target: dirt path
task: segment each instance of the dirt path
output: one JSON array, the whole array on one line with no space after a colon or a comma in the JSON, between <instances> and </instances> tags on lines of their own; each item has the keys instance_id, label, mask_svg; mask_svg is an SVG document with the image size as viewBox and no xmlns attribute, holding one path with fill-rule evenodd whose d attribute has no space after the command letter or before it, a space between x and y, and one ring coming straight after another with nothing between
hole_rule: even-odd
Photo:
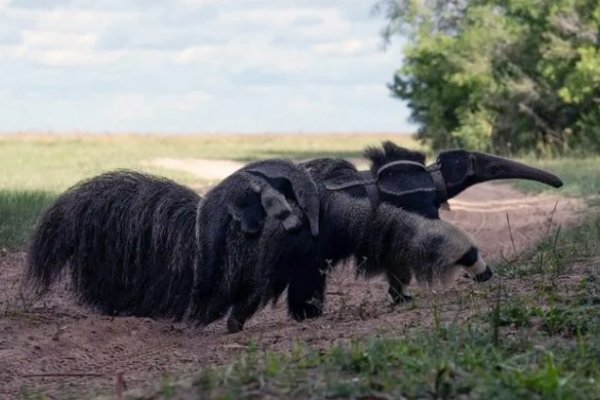
<instances>
[{"instance_id":1,"label":"dirt path","mask_svg":"<svg viewBox=\"0 0 600 400\"><path fill-rule=\"evenodd\" d=\"M380 280L355 280L353 273L346 268L341 268L331 277L326 312L322 318L298 324L289 319L282 304L259 312L240 334L227 334L222 321L204 328L196 328L183 324L130 317L109 318L79 307L69 298L67 287L58 288L42 301L29 304L18 296L24 254L0 254L0 398L15 398L24 393L43 393L50 395L73 393L88 396L94 393L114 393L116 376L121 373L129 389L155 385L166 376L183 378L196 372L203 366L227 362L245 350L250 342L256 344L263 350L288 350L299 342L315 347L329 347L335 342L387 332L400 335L410 327L431 324L429 294L423 292L418 294L416 306L407 305L391 308L386 295L386 284ZM520 252L560 225L569 225L577 220L581 204L577 200L546 196L525 195L508 186L484 184L470 190L451 202L452 211L443 213L443 218L453 221L473 234L488 259L513 258L515 250ZM482 288L467 281L461 281L453 288L447 289L441 299L448 302L460 295ZM507 226L507 213L510 221L513 240Z\"/></svg>"},{"instance_id":2,"label":"dirt path","mask_svg":"<svg viewBox=\"0 0 600 400\"><path fill-rule=\"evenodd\" d=\"M194 158L186 159L168 158L164 157L147 160L144 164L163 168L182 171L190 173L204 181L213 182L219 181L236 171L245 165L245 163L231 160L213 159L202 159ZM354 159L353 162L361 169L367 169L367 163L362 159Z\"/></svg>"},{"instance_id":3,"label":"dirt path","mask_svg":"<svg viewBox=\"0 0 600 400\"><path fill-rule=\"evenodd\" d=\"M206 181L218 181L228 176L245 165L244 163L230 160L208 159L186 159L164 158L156 158L146 162L146 164L163 168L188 172Z\"/></svg>"}]
</instances>

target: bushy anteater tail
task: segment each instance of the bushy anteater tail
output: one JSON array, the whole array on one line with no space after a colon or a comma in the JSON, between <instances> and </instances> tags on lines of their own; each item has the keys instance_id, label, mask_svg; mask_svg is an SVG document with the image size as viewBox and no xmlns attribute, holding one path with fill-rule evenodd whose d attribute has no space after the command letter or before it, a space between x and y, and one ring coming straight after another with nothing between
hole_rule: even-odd
<instances>
[{"instance_id":1,"label":"bushy anteater tail","mask_svg":"<svg viewBox=\"0 0 600 400\"><path fill-rule=\"evenodd\" d=\"M131 171L117 171L103 174L81 183L68 190L46 211L36 229L29 247L27 278L28 283L42 293L68 268L73 289L82 302L96 307L105 313L182 318L189 305L198 253L195 232L197 206L201 198L191 190L168 180Z\"/></svg>"},{"instance_id":2,"label":"bushy anteater tail","mask_svg":"<svg viewBox=\"0 0 600 400\"><path fill-rule=\"evenodd\" d=\"M25 285L39 294L46 292L51 285L61 274L63 270L67 265L72 254L72 245L73 241L72 234L66 224L65 214L63 209L64 203L62 197L47 209L38 223L29 242L26 265Z\"/></svg>"}]
</instances>

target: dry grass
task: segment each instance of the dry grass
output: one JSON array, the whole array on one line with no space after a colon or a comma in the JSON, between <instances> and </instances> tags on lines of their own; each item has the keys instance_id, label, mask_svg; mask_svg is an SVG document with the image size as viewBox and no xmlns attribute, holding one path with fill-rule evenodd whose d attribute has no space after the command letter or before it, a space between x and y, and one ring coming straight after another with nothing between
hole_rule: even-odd
<instances>
[{"instance_id":1,"label":"dry grass","mask_svg":"<svg viewBox=\"0 0 600 400\"><path fill-rule=\"evenodd\" d=\"M383 140L389 139L405 146L419 147L410 136L394 134L366 134L254 135L198 135L194 136L126 135L49 135L15 134L11 135L0 135L0 170L4 171L0 176L0 189L19 190L35 190L59 192L81 179L115 168L133 168L164 175L186 183L196 182L192 174L149 166L145 161L161 157L176 158L203 158L248 161L264 158L284 157L294 159L304 159L324 156L359 157L364 147L368 145L376 145Z\"/></svg>"},{"instance_id":2,"label":"dry grass","mask_svg":"<svg viewBox=\"0 0 600 400\"><path fill-rule=\"evenodd\" d=\"M148 161L159 158L188 159L200 158L237 160L244 162L264 158L281 157L295 159L305 159L324 156L359 157L364 147L368 145L376 145L386 138L408 147L418 147L417 143L408 135L388 134L346 134L266 135L141 135L29 134L0 134L0 247L18 248L28 235L41 210L59 193L79 181L109 170L123 168L139 170L168 177L196 188L211 183L188 172L154 165Z\"/></svg>"}]
</instances>

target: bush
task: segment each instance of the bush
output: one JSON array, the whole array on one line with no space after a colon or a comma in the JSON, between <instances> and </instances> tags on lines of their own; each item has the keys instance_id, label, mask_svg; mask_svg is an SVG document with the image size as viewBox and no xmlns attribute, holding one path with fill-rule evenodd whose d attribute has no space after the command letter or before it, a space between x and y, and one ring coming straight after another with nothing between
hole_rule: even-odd
<instances>
[{"instance_id":1,"label":"bush","mask_svg":"<svg viewBox=\"0 0 600 400\"><path fill-rule=\"evenodd\" d=\"M597 105L600 100L600 52L599 48L600 3L595 0L453 0L429 0L417 2L413 0L383 0L377 5L390 21L384 34L388 39L398 34L411 38L404 50L404 65L398 70L390 87L396 96L408 102L414 121L420 123L419 138L435 149L457 147L506 153L534 152L549 155L564 153L575 149L596 152L600 149L600 112Z\"/></svg>"}]
</instances>

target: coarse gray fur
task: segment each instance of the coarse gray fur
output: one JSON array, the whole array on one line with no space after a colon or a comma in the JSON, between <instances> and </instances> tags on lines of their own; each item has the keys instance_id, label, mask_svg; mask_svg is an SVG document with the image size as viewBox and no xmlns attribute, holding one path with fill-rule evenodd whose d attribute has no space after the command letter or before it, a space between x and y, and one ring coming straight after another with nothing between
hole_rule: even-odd
<instances>
[{"instance_id":1,"label":"coarse gray fur","mask_svg":"<svg viewBox=\"0 0 600 400\"><path fill-rule=\"evenodd\" d=\"M228 330L233 332L241 330L246 320L269 301L275 301L287 287L288 312L297 320L321 316L326 282L326 269L338 261L354 258L367 261L359 264L359 272L369 276L384 274L403 296L407 280L413 277L426 284L446 280L455 273L466 254L476 255L467 265L475 275L489 270L478 254L471 238L461 230L444 221L427 219L384 203L374 210L368 199L353 196L351 192L331 192L324 189L322 182L333 175L341 176L356 170L346 162L321 163L317 160L300 166L281 160L268 160L252 164L231 175L202 198L189 189L169 180L130 171L118 171L104 174L83 182L68 190L45 212L34 233L29 246L27 269L28 281L43 294L65 269L70 272L74 291L81 301L111 315L130 315L186 319L205 325L229 313Z\"/></svg>"}]
</instances>

